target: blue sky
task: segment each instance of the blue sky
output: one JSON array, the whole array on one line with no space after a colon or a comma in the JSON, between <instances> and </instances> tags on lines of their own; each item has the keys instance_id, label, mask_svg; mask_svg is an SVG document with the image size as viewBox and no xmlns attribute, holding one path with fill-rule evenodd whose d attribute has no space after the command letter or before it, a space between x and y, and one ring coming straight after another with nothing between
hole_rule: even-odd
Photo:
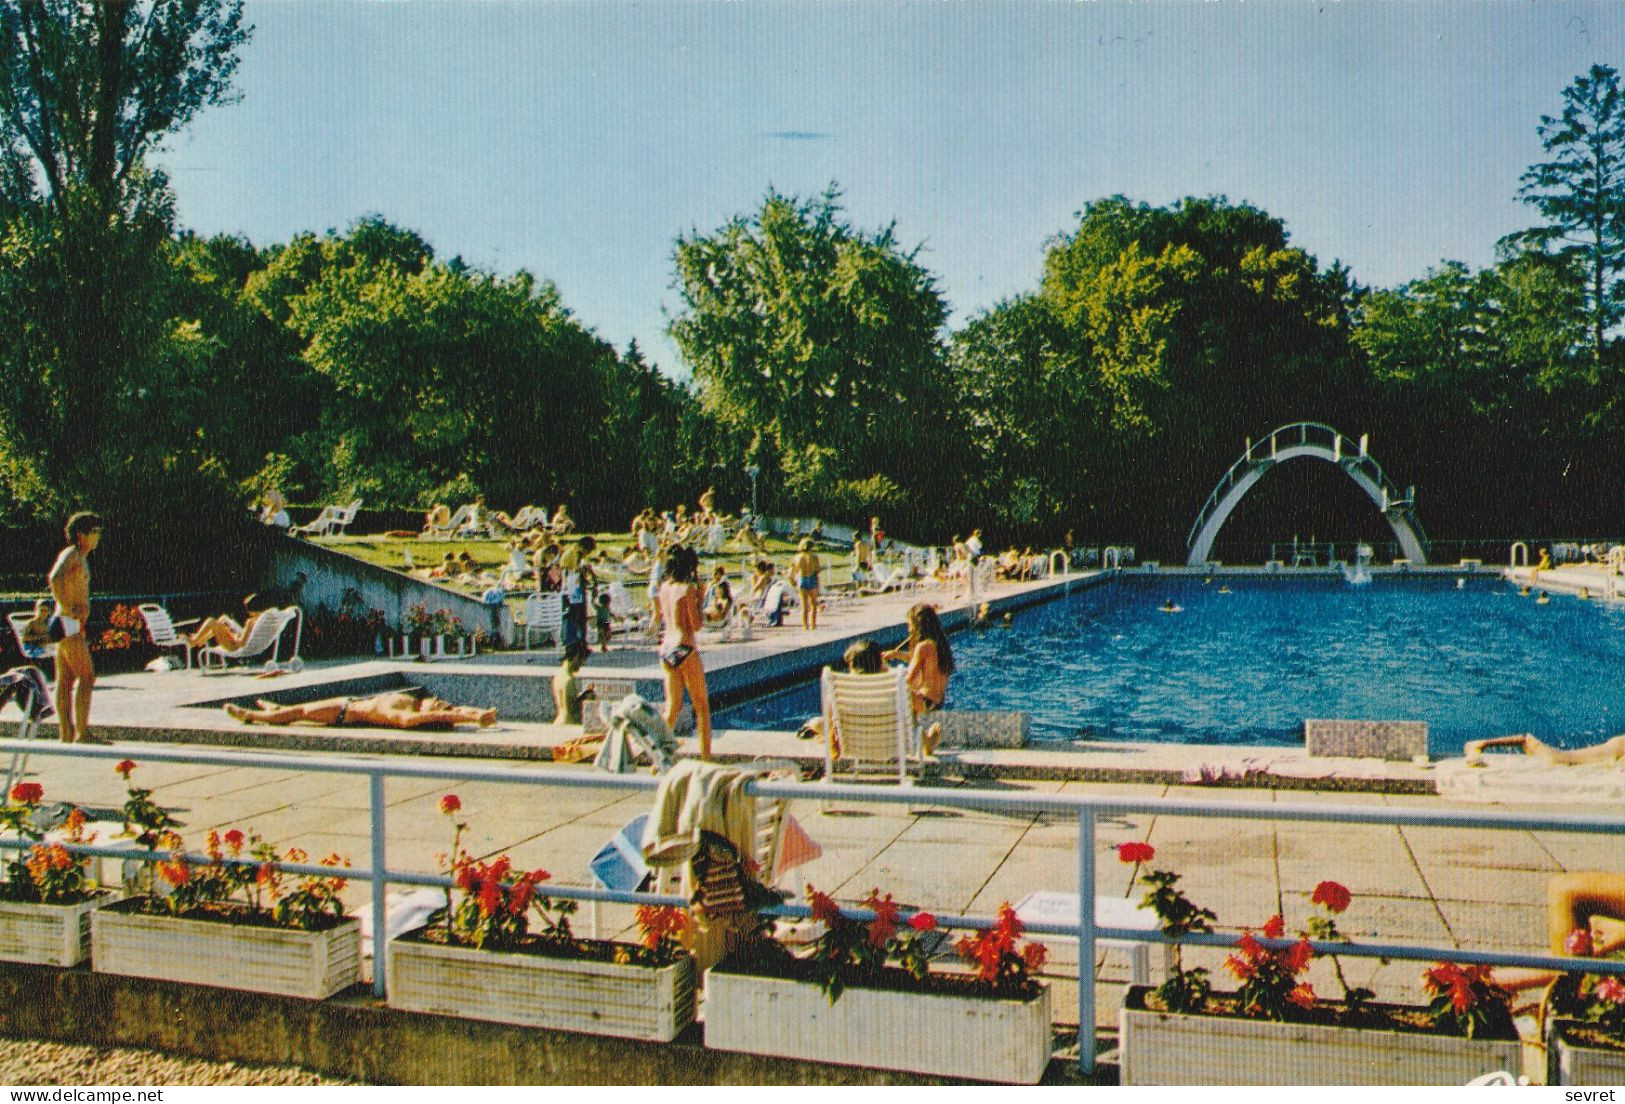
<instances>
[{"instance_id":1,"label":"blue sky","mask_svg":"<svg viewBox=\"0 0 1625 1104\"><path fill-rule=\"evenodd\" d=\"M670 257L675 237L757 209L768 187L809 196L838 181L850 220L869 229L890 223L938 277L956 324L1038 282L1045 239L1066 231L1089 200L1116 193L1160 205L1187 195L1227 194L1284 219L1296 245L1378 287L1404 282L1445 258L1488 264L1496 238L1533 221L1515 197L1519 174L1539 155L1538 116L1559 111L1563 87L1592 64L1625 57L1625 4L1529 2L1117 3L732 2L264 2L247 8L257 33L242 54L239 103L207 112L157 158L174 179L182 224L201 233L242 233L260 246L376 213L424 235L440 254L503 273L523 268L555 282L579 320L621 348L634 336L661 367L682 374L662 313L677 310Z\"/></svg>"}]
</instances>

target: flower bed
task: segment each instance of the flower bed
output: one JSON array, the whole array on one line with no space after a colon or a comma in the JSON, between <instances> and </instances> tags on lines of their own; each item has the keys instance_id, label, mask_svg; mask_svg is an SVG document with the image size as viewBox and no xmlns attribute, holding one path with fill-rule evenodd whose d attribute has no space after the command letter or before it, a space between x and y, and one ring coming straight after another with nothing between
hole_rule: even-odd
<instances>
[{"instance_id":1,"label":"flower bed","mask_svg":"<svg viewBox=\"0 0 1625 1104\"><path fill-rule=\"evenodd\" d=\"M1121 1085L1347 1084L1352 1085L1463 1084L1481 1074L1522 1069L1522 1050L1510 1013L1510 995L1493 982L1488 968L1442 963L1424 972L1423 983L1432 1003L1416 1008L1374 1004L1371 989L1349 984L1337 954L1328 954L1343 995L1339 1001L1321 997L1301 978L1317 954L1314 944L1346 942L1335 920L1350 904L1352 894L1337 882L1322 881L1309 896L1317 910L1295 939L1287 938L1284 916L1272 915L1256 932L1245 930L1223 966L1240 984L1234 993L1213 993L1205 969L1185 969L1178 944L1169 978L1158 988L1132 987L1120 1012ZM1163 934L1173 937L1211 931L1215 914L1192 903L1178 887L1179 876L1167 870L1145 870L1137 879L1148 889L1143 903L1158 913ZM1148 843L1132 842L1118 846L1120 860L1138 866L1153 861L1155 853Z\"/></svg>"},{"instance_id":2,"label":"flower bed","mask_svg":"<svg viewBox=\"0 0 1625 1104\"><path fill-rule=\"evenodd\" d=\"M240 912L212 910L181 916L155 913L146 899L138 898L115 903L95 912L92 927L92 967L98 972L314 999L326 998L360 981L360 928L356 919L329 919L305 931L252 922Z\"/></svg>"},{"instance_id":3,"label":"flower bed","mask_svg":"<svg viewBox=\"0 0 1625 1104\"><path fill-rule=\"evenodd\" d=\"M692 958L684 955L661 964L635 961L627 945L613 942L576 940L564 942L531 938L506 951L478 949L446 943L443 930L433 925L403 935L390 944L388 992L390 1007L535 1027L570 1030L661 1042L671 1041L695 1019L696 981Z\"/></svg>"},{"instance_id":4,"label":"flower bed","mask_svg":"<svg viewBox=\"0 0 1625 1104\"><path fill-rule=\"evenodd\" d=\"M1618 1084L1625 1080L1625 977L1570 973L1558 979L1549 996L1548 1033L1548 1083L1566 1085ZM1600 930L1574 929L1565 942L1565 950L1574 955L1618 959L1625 956L1625 949L1601 930L1599 917L1591 920Z\"/></svg>"},{"instance_id":5,"label":"flower bed","mask_svg":"<svg viewBox=\"0 0 1625 1104\"><path fill-rule=\"evenodd\" d=\"M441 798L440 808L454 823L452 847L445 860L458 892L455 900L450 892L441 919L390 942L388 980L390 1006L404 1010L460 1016L528 1026L579 1031L664 1042L674 1038L695 1019L694 961L679 945L688 920L680 910L640 905L636 915L645 940L642 945L575 938L567 920L576 908L574 901L555 901L537 890L550 876L545 870L515 871L506 855L481 863L462 850L461 800L453 793ZM540 931L529 930L533 918L540 923Z\"/></svg>"},{"instance_id":6,"label":"flower bed","mask_svg":"<svg viewBox=\"0 0 1625 1104\"><path fill-rule=\"evenodd\" d=\"M0 829L33 844L5 864L6 881L0 884L0 961L69 967L82 962L87 956L91 913L114 900L116 895L99 888L89 876L88 860L76 857L60 842L49 842L34 821L45 793L38 782L16 783L0 808ZM71 808L61 828L61 837L70 844L91 844L96 836L85 832L86 817L81 809Z\"/></svg>"},{"instance_id":7,"label":"flower bed","mask_svg":"<svg viewBox=\"0 0 1625 1104\"><path fill-rule=\"evenodd\" d=\"M960 939L953 949L974 969L954 974L929 969L939 941L931 914L918 911L906 919L892 897L873 890L861 903L873 916L865 922L844 915L831 897L806 887L813 917L826 927L809 954L797 957L767 935L770 926L758 923L738 951L706 972L706 1046L719 1049L976 1080L1033 1084L1042 1077L1052 1053L1050 988L1032 976L1047 956L1041 943L1020 944L1022 923L1008 903L1001 906L995 926Z\"/></svg>"},{"instance_id":8,"label":"flower bed","mask_svg":"<svg viewBox=\"0 0 1625 1104\"><path fill-rule=\"evenodd\" d=\"M833 1004L811 977L765 976L725 960L706 972L706 1045L715 1049L996 1082L1035 1084L1043 1075L1051 1056L1051 999L1049 986L1040 984L1027 998L991 999L970 977L922 987L903 970L892 971L877 985L849 986Z\"/></svg>"},{"instance_id":9,"label":"flower bed","mask_svg":"<svg viewBox=\"0 0 1625 1104\"><path fill-rule=\"evenodd\" d=\"M308 855L294 847L280 855L262 840L235 829L208 833L206 863L188 853L169 813L151 801L151 791L129 783L137 764L127 759L114 766L129 788L123 811L124 821L138 830L137 841L145 849L168 851L168 858L147 860L126 887L132 896L96 911L91 924L92 964L94 971L315 999L325 998L358 982L360 975L360 930L358 920L345 916L339 896L346 882L338 876L310 873L286 874L282 864L306 864ZM333 867L348 864L337 855L328 855L319 865Z\"/></svg>"},{"instance_id":10,"label":"flower bed","mask_svg":"<svg viewBox=\"0 0 1625 1104\"><path fill-rule=\"evenodd\" d=\"M1470 1038L1431 1027L1427 1009L1372 1004L1363 1023L1350 1023L1323 1006L1304 1020L1283 1022L1242 1017L1235 994L1212 994L1207 1012L1175 1014L1159 1008L1152 989L1137 985L1127 993L1119 1018L1122 1085L1461 1085L1480 1075L1501 1070L1517 1073L1522 1066L1521 1045L1514 1031L1504 1036Z\"/></svg>"}]
</instances>

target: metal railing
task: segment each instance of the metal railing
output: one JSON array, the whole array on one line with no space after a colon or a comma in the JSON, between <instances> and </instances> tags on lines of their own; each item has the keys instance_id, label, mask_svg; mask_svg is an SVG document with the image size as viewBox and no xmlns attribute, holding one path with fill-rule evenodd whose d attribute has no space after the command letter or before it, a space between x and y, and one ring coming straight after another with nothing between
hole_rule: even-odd
<instances>
[{"instance_id":1,"label":"metal railing","mask_svg":"<svg viewBox=\"0 0 1625 1104\"><path fill-rule=\"evenodd\" d=\"M1160 931L1096 925L1094 914L1096 819L1104 813L1405 826L1625 834L1625 817L1473 813L1452 810L1008 793L851 784L772 783L756 781L745 787L754 796L794 800L835 800L845 803L939 807L992 813L1072 815L1078 829L1077 876L1079 907L1076 924L1031 923L1026 930L1078 938L1079 1067L1085 1075L1094 1071L1095 980L1093 976L1097 939L1217 947L1236 946L1239 936L1218 933L1165 937ZM345 877L370 883L373 924L373 989L384 996L388 949L384 892L388 883L448 888L452 880L439 874L388 868L385 780L403 778L651 793L658 778L545 768L491 767L468 763L390 762L344 756L281 754L145 747L138 752L142 762L207 765L345 775L368 780L370 863L368 867L328 867L306 864L279 864L286 872ZM1625 961L1401 944L1310 940L1318 954L1526 967L1625 976ZM46 740L0 739L0 753L109 759L129 758L130 748L66 746ZM549 896L614 903L687 905L680 896L548 884ZM123 858L167 858L169 853L96 845L67 845L76 853ZM938 923L947 928L990 928L997 922L992 916L937 914ZM777 916L804 917L811 914L806 906L787 904L766 910ZM1292 946L1297 940L1258 938L1272 950ZM20 850L32 845L25 840L5 839L0 849ZM858 920L873 918L867 910L842 910ZM208 862L207 855L190 855L192 862Z\"/></svg>"}]
</instances>

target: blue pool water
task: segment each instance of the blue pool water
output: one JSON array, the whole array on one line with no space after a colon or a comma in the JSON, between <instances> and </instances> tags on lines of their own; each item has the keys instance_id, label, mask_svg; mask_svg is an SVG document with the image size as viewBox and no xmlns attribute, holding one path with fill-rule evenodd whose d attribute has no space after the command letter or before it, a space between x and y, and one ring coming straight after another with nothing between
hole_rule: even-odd
<instances>
[{"instance_id":1,"label":"blue pool water","mask_svg":"<svg viewBox=\"0 0 1625 1104\"><path fill-rule=\"evenodd\" d=\"M1625 607L1559 595L1543 606L1500 579L1468 577L1459 589L1454 577L1381 577L1362 587L1332 580L1156 578L1128 577L1017 613L1012 626L955 632L950 708L1028 711L1035 741L1089 740L1267 745L1301 745L1304 718L1427 720L1435 754L1456 753L1467 739L1527 731L1562 747L1586 746L1625 729ZM816 683L810 682L718 713L718 727L793 729L819 709ZM1159 612L1168 598L1184 608L1176 614Z\"/></svg>"}]
</instances>

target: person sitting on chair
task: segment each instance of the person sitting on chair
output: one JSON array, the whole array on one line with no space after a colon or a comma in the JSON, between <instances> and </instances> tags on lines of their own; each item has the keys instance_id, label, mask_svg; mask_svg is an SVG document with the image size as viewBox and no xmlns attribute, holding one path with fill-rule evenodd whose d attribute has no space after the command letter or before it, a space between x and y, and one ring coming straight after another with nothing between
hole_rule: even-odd
<instances>
[{"instance_id":1,"label":"person sitting on chair","mask_svg":"<svg viewBox=\"0 0 1625 1104\"><path fill-rule=\"evenodd\" d=\"M47 655L47 647L50 641L49 631L52 606L51 600L42 598L36 601L32 616L28 622L24 623L20 631L20 650L25 658L33 660L44 659Z\"/></svg>"},{"instance_id":2,"label":"person sitting on chair","mask_svg":"<svg viewBox=\"0 0 1625 1104\"><path fill-rule=\"evenodd\" d=\"M1483 766L1483 752L1485 748L1505 746L1519 748L1524 754L1551 765L1576 765L1592 763L1614 763L1625 762L1625 734L1617 735L1600 744L1572 750L1559 749L1546 744L1530 733L1467 742L1463 748L1468 766Z\"/></svg>"},{"instance_id":3,"label":"person sitting on chair","mask_svg":"<svg viewBox=\"0 0 1625 1104\"><path fill-rule=\"evenodd\" d=\"M360 698L335 698L284 707L270 700L257 700L257 710L232 703L224 704L225 712L243 723L275 724L309 723L324 726L367 726L408 729L437 725L475 724L487 728L496 722L495 709L453 705L433 696L418 699L402 691Z\"/></svg>"},{"instance_id":4,"label":"person sitting on chair","mask_svg":"<svg viewBox=\"0 0 1625 1104\"><path fill-rule=\"evenodd\" d=\"M229 615L223 614L205 619L190 636L189 643L194 649L214 645L229 651L235 651L243 646L256 622L270 606L256 594L250 594L242 600L246 619L240 624Z\"/></svg>"},{"instance_id":5,"label":"person sitting on chair","mask_svg":"<svg viewBox=\"0 0 1625 1104\"><path fill-rule=\"evenodd\" d=\"M1592 870L1567 872L1552 876L1547 885L1548 950L1552 954L1579 957L1604 957L1625 950L1625 874ZM1504 988L1513 991L1541 988L1556 980L1560 974L1550 970L1510 967L1495 970L1495 981Z\"/></svg>"}]
</instances>

